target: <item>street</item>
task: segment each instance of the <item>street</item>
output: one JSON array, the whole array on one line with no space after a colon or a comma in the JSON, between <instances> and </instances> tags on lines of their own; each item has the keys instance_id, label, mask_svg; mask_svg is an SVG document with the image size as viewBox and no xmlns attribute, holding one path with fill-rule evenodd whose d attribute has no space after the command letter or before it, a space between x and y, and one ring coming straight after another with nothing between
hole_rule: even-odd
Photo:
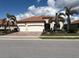
<instances>
[{"instance_id":1,"label":"street","mask_svg":"<svg viewBox=\"0 0 79 59\"><path fill-rule=\"evenodd\" d=\"M75 58L79 57L79 41L60 41L46 40L0 40L0 58L4 58L2 57L7 58Z\"/></svg>"}]
</instances>

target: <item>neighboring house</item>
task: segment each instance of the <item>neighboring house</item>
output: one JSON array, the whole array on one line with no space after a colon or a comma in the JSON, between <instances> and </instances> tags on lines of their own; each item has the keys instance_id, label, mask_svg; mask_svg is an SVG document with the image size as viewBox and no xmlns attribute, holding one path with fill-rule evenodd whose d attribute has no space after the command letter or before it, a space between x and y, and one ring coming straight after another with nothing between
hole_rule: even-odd
<instances>
[{"instance_id":1,"label":"neighboring house","mask_svg":"<svg viewBox=\"0 0 79 59\"><path fill-rule=\"evenodd\" d=\"M17 28L17 25L12 25L12 23L7 21L6 18L4 19L0 19L0 30L6 30L4 29L8 30L12 30L11 31Z\"/></svg>"},{"instance_id":2,"label":"neighboring house","mask_svg":"<svg viewBox=\"0 0 79 59\"><path fill-rule=\"evenodd\" d=\"M76 20L71 23L73 24L77 24L79 27L79 20Z\"/></svg>"},{"instance_id":3,"label":"neighboring house","mask_svg":"<svg viewBox=\"0 0 79 59\"><path fill-rule=\"evenodd\" d=\"M45 22L49 22L49 19L52 17L46 16L48 17L42 16L34 16L32 17L18 21L17 24L19 28L20 31L25 32L43 32L43 31L45 28Z\"/></svg>"},{"instance_id":4,"label":"neighboring house","mask_svg":"<svg viewBox=\"0 0 79 59\"><path fill-rule=\"evenodd\" d=\"M75 32L79 33L79 20L73 20L75 21L71 22L70 26L70 30L71 32ZM67 32L67 24L64 24L64 28Z\"/></svg>"},{"instance_id":5,"label":"neighboring house","mask_svg":"<svg viewBox=\"0 0 79 59\"><path fill-rule=\"evenodd\" d=\"M76 25L76 27L79 31L79 20L76 20L72 22L72 25Z\"/></svg>"}]
</instances>

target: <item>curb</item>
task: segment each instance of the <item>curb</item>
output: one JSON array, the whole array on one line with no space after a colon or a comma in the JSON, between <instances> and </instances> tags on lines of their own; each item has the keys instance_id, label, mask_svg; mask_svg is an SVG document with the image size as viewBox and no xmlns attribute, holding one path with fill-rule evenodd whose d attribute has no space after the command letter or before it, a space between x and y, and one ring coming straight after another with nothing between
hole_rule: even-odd
<instances>
[{"instance_id":1,"label":"curb","mask_svg":"<svg viewBox=\"0 0 79 59\"><path fill-rule=\"evenodd\" d=\"M40 41L41 40L41 41L79 41L79 39L72 39L72 38L79 38L79 36L0 36L0 40L39 40ZM44 37L44 38L47 38L47 37L51 39L42 39ZM67 39L67 38L71 38L71 39ZM61 39L58 39L58 38L61 38ZM39 37L42 37L42 38ZM62 39L65 38L65 39ZM51 37L53 37L51 38ZM53 39L52 39L53 38Z\"/></svg>"},{"instance_id":2,"label":"curb","mask_svg":"<svg viewBox=\"0 0 79 59\"><path fill-rule=\"evenodd\" d=\"M0 36L0 38L7 38L5 37L12 38L36 38L45 37L48 38L46 37L51 38L79 38L79 36Z\"/></svg>"},{"instance_id":3,"label":"curb","mask_svg":"<svg viewBox=\"0 0 79 59\"><path fill-rule=\"evenodd\" d=\"M0 36L0 38L79 38L79 36Z\"/></svg>"},{"instance_id":4,"label":"curb","mask_svg":"<svg viewBox=\"0 0 79 59\"><path fill-rule=\"evenodd\" d=\"M79 36L40 36L40 38L58 38L62 39L67 38L72 38L70 39L74 38L78 38L79 40Z\"/></svg>"},{"instance_id":5,"label":"curb","mask_svg":"<svg viewBox=\"0 0 79 59\"><path fill-rule=\"evenodd\" d=\"M79 37L79 36L0 36L1 37Z\"/></svg>"}]
</instances>

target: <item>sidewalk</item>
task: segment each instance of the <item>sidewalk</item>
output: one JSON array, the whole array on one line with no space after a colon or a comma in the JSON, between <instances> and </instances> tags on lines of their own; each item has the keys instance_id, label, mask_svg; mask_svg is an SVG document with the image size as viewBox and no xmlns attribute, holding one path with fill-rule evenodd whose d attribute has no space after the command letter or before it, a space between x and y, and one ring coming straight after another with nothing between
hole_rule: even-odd
<instances>
[{"instance_id":1,"label":"sidewalk","mask_svg":"<svg viewBox=\"0 0 79 59\"><path fill-rule=\"evenodd\" d=\"M15 40L24 40L22 39L27 40L31 39L36 40L46 40L44 39L48 40L52 40L54 39L61 40L72 40L70 39L75 40L77 40L75 39L79 40L79 36L0 36L0 39L5 39L6 40L10 39Z\"/></svg>"},{"instance_id":2,"label":"sidewalk","mask_svg":"<svg viewBox=\"0 0 79 59\"><path fill-rule=\"evenodd\" d=\"M14 33L13 33L5 35L6 36L39 36L43 33L41 32L16 32Z\"/></svg>"},{"instance_id":3,"label":"sidewalk","mask_svg":"<svg viewBox=\"0 0 79 59\"><path fill-rule=\"evenodd\" d=\"M36 39L40 38L41 39L79 39L79 36L41 36L42 32L15 32L17 33L12 33L7 35L1 36L0 37L4 37L15 38L15 37L18 38L23 38L30 39L28 38L34 39L32 38Z\"/></svg>"}]
</instances>

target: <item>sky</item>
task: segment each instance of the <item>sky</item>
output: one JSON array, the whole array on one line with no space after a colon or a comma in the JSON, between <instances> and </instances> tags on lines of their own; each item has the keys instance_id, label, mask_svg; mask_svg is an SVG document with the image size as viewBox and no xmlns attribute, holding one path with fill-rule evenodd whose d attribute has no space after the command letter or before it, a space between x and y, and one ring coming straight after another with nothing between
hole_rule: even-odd
<instances>
[{"instance_id":1,"label":"sky","mask_svg":"<svg viewBox=\"0 0 79 59\"><path fill-rule=\"evenodd\" d=\"M46 6L47 5L46 0L40 0L42 1L38 0L39 1L35 0L0 0L0 18L2 18L6 16L6 13L10 13L15 15L26 12L29 6L33 5L33 3L36 7L39 6ZM39 3L38 4L38 2L39 2ZM45 2L45 3L44 4L44 2Z\"/></svg>"},{"instance_id":2,"label":"sky","mask_svg":"<svg viewBox=\"0 0 79 59\"><path fill-rule=\"evenodd\" d=\"M68 7L73 7L73 9L77 10L79 13L79 0L71 0L73 1L69 0L0 0L0 18L6 18L6 13L8 13L12 14L16 16L18 20L26 18L33 16L55 16L55 13L67 6ZM79 17L79 15L77 15L73 18L76 19L78 19ZM62 11L63 13L63 10Z\"/></svg>"}]
</instances>

